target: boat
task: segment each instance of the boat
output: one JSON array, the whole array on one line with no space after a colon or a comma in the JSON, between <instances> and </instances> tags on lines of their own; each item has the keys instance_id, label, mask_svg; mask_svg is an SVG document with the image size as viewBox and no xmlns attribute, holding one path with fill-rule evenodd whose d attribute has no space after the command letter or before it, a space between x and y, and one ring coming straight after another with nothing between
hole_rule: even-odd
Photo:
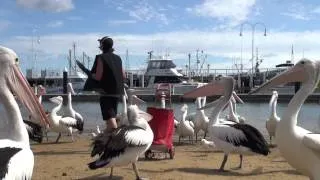
<instances>
[{"instance_id":1,"label":"boat","mask_svg":"<svg viewBox=\"0 0 320 180\"><path fill-rule=\"evenodd\" d=\"M36 85L40 84L44 86L46 89L46 93L49 94L59 94L63 93L63 72L67 72L68 74L68 82L71 82L76 93L81 93L82 90L84 86L85 82L87 78L87 75L82 72L75 70L54 70L50 70L44 69L46 70L41 70L41 74L40 75L35 73L32 69L27 69L26 78L30 85Z\"/></svg>"},{"instance_id":2,"label":"boat","mask_svg":"<svg viewBox=\"0 0 320 180\"><path fill-rule=\"evenodd\" d=\"M182 73L182 71L177 69L175 64L174 64L172 59L168 56L153 56L151 53L148 59L148 64L146 70L144 74L144 79L139 79L144 83L143 87L134 87L134 89L139 89L140 94L155 94L157 89L162 85L169 85L171 90L171 94L182 94L207 83L196 82L194 81L186 75Z\"/></svg>"}]
</instances>

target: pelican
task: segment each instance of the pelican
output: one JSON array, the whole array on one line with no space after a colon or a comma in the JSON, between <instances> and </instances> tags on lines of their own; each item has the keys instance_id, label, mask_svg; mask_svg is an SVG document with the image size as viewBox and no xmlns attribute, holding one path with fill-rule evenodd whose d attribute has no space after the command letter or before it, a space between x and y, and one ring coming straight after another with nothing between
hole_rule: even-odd
<instances>
[{"instance_id":1,"label":"pelican","mask_svg":"<svg viewBox=\"0 0 320 180\"><path fill-rule=\"evenodd\" d=\"M41 143L42 141L43 134L44 134L48 142L48 137L47 132L48 130L46 126L40 126L43 124L39 124L38 120L34 119L30 114L28 120L24 120L24 122L28 131L29 136L31 140ZM42 103L42 96L47 93L46 92L45 88L42 85L38 85L37 87L36 94L37 98L38 96L38 101L41 105ZM43 132L39 132L40 129Z\"/></svg>"},{"instance_id":2,"label":"pelican","mask_svg":"<svg viewBox=\"0 0 320 180\"><path fill-rule=\"evenodd\" d=\"M14 51L5 47L0 46L0 101L3 105L4 111L6 112L8 119L8 123L6 123L7 134L1 137L0 142L0 154L1 158L0 169L0 179L6 180L19 179L24 179L31 180L34 166L34 155L30 148L29 138L18 104L15 99L15 95L28 110L32 117L49 126L49 122L42 107L39 103L36 97L21 71L18 65L19 59Z\"/></svg>"},{"instance_id":3,"label":"pelican","mask_svg":"<svg viewBox=\"0 0 320 180\"><path fill-rule=\"evenodd\" d=\"M116 116L118 126L124 125L128 125L129 124L128 120L127 111L127 99L129 105L140 104L144 103L146 102L136 96L134 93L138 91L131 89L124 90L124 95L122 95L122 100L123 106L122 113Z\"/></svg>"},{"instance_id":4,"label":"pelican","mask_svg":"<svg viewBox=\"0 0 320 180\"><path fill-rule=\"evenodd\" d=\"M197 107L199 109L197 109L195 118L194 123L194 132L196 136L196 143L197 141L197 136L199 131L201 130L205 133L204 135L204 139L205 139L207 131L208 124L209 122L209 118L205 115L204 110L200 109L201 107L205 105L206 101L205 97L197 97L196 101ZM203 102L200 101L203 100Z\"/></svg>"},{"instance_id":5,"label":"pelican","mask_svg":"<svg viewBox=\"0 0 320 180\"><path fill-rule=\"evenodd\" d=\"M97 136L92 144L93 148L91 153L91 157L98 155L99 159L88 164L90 169L95 169L105 167L111 167L110 178L112 178L113 174L113 167L126 165L132 162L133 169L135 173L137 180L141 180L136 164L140 155L144 153L151 145L154 137L153 132L150 127L148 123L152 118L152 116L142 111L135 105L128 105L128 119L130 124L126 126L122 126L115 129L111 132L105 132Z\"/></svg>"},{"instance_id":6,"label":"pelican","mask_svg":"<svg viewBox=\"0 0 320 180\"><path fill-rule=\"evenodd\" d=\"M75 92L72 86L72 83L68 83L67 86L68 97L67 106L64 110L63 118L64 117L71 117L82 122L82 124L84 123L84 119L83 119L82 115L75 111L72 106L72 95L76 94L75 93Z\"/></svg>"},{"instance_id":7,"label":"pelican","mask_svg":"<svg viewBox=\"0 0 320 180\"><path fill-rule=\"evenodd\" d=\"M190 121L186 120L187 113L188 107L186 104L184 104L181 109L182 113L183 113L182 118L179 123L177 129L177 131L179 135L179 144L180 142L181 137L189 136L189 141L192 141L191 138L193 139L194 131L194 124Z\"/></svg>"},{"instance_id":8,"label":"pelican","mask_svg":"<svg viewBox=\"0 0 320 180\"><path fill-rule=\"evenodd\" d=\"M55 142L58 143L59 140L61 136L61 133L65 132L70 133L72 140L73 141L74 141L72 133L72 128L78 129L79 131L83 131L83 122L80 120L76 120L75 118L69 117L64 117L57 115L57 112L61 109L63 101L63 100L62 96L58 96L48 99L52 102L58 106L54 107L49 115L49 118L51 122L52 127L51 128L52 131L59 133L59 134Z\"/></svg>"},{"instance_id":9,"label":"pelican","mask_svg":"<svg viewBox=\"0 0 320 180\"><path fill-rule=\"evenodd\" d=\"M272 144L272 137L276 136L275 135L277 123L281 120L280 119L277 115L276 110L278 95L277 91L273 91L272 98L271 96L270 103L270 116L269 118L266 122L266 128L268 132L270 139L270 144Z\"/></svg>"},{"instance_id":10,"label":"pelican","mask_svg":"<svg viewBox=\"0 0 320 180\"><path fill-rule=\"evenodd\" d=\"M42 127L38 124L31 121L25 120L23 120L24 123L28 133L29 138L34 141L40 143L42 142L43 136L43 132Z\"/></svg>"},{"instance_id":11,"label":"pelican","mask_svg":"<svg viewBox=\"0 0 320 180\"><path fill-rule=\"evenodd\" d=\"M237 120L238 119L240 123L245 123L245 118L241 116L238 114L237 114L236 109L236 105L237 101L241 103L241 104L245 104L244 103L241 98L237 95L235 91L233 91L232 94L231 100L230 98L231 104L227 107L229 107L229 115L226 116L226 119L231 121L235 121L235 119L231 117L233 117L233 112L236 117L237 115ZM231 105L233 109L233 111L231 111L231 110Z\"/></svg>"},{"instance_id":12,"label":"pelican","mask_svg":"<svg viewBox=\"0 0 320 180\"><path fill-rule=\"evenodd\" d=\"M278 75L262 85L250 94L260 91L282 84L290 82L301 82L301 87L292 98L282 115L281 119L277 124L275 138L279 150L288 163L298 171L307 176L312 180L320 179L320 135L307 130L297 125L297 118L301 107L306 99L313 91L318 84L320 71L320 62L318 61L314 62L307 59L301 59L296 65L284 72Z\"/></svg>"},{"instance_id":13,"label":"pelican","mask_svg":"<svg viewBox=\"0 0 320 180\"><path fill-rule=\"evenodd\" d=\"M219 98L218 103L214 109L211 115L208 128L208 133L211 139L219 150L220 148L224 153L224 158L220 167L219 171L224 171L224 167L226 162L228 158L229 153L233 152L241 154L250 153L248 154L255 153L266 155L270 153L267 143L260 132L255 128L250 125L246 124L236 123L230 121L227 123L221 123L218 118L222 110L229 101L231 97L234 86L234 79L231 77L219 77L213 82L189 92L184 95L184 97L192 98L217 94L224 94L224 97ZM239 169L242 165L242 160L241 159Z\"/></svg>"}]
</instances>

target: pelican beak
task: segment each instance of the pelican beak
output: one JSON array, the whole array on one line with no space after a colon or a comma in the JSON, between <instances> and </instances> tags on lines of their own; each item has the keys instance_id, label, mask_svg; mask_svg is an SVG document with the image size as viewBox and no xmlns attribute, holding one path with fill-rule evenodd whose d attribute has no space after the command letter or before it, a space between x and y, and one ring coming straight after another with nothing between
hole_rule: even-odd
<instances>
[{"instance_id":1,"label":"pelican beak","mask_svg":"<svg viewBox=\"0 0 320 180\"><path fill-rule=\"evenodd\" d=\"M68 83L67 86L69 87L67 87L69 91L70 91L72 95L75 95L76 94L73 88L71 83Z\"/></svg>"},{"instance_id":2,"label":"pelican beak","mask_svg":"<svg viewBox=\"0 0 320 180\"><path fill-rule=\"evenodd\" d=\"M235 91L233 91L232 96L234 99L242 104L244 104L244 101L237 95Z\"/></svg>"},{"instance_id":3,"label":"pelican beak","mask_svg":"<svg viewBox=\"0 0 320 180\"><path fill-rule=\"evenodd\" d=\"M143 111L139 109L138 116L144 119L148 122L152 120L153 118L154 117L150 114Z\"/></svg>"},{"instance_id":4,"label":"pelican beak","mask_svg":"<svg viewBox=\"0 0 320 180\"><path fill-rule=\"evenodd\" d=\"M137 105L141 104L146 103L146 102L139 98L135 95L133 95L132 98L132 104L139 104Z\"/></svg>"},{"instance_id":5,"label":"pelican beak","mask_svg":"<svg viewBox=\"0 0 320 180\"><path fill-rule=\"evenodd\" d=\"M219 83L219 81L214 81L210 83L209 83L206 85L202 86L184 94L183 97L186 98L193 98L207 96L218 95L222 95L224 91L224 87L222 83Z\"/></svg>"},{"instance_id":6,"label":"pelican beak","mask_svg":"<svg viewBox=\"0 0 320 180\"><path fill-rule=\"evenodd\" d=\"M215 106L216 106L223 96L221 96L221 97L214 101L206 104L206 105L198 109L201 110L202 110L214 107Z\"/></svg>"},{"instance_id":7,"label":"pelican beak","mask_svg":"<svg viewBox=\"0 0 320 180\"><path fill-rule=\"evenodd\" d=\"M8 79L8 84L13 93L17 95L18 98L30 113L30 114L34 119L38 120L46 126L49 126L49 121L44 110L42 106L39 102L38 99L32 90L30 86L17 65L13 65L13 69L12 74Z\"/></svg>"},{"instance_id":8,"label":"pelican beak","mask_svg":"<svg viewBox=\"0 0 320 180\"><path fill-rule=\"evenodd\" d=\"M276 76L270 80L261 85L260 87L248 93L249 94L257 93L257 92L266 90L275 86L284 84L292 82L301 82L305 81L307 77L307 73L306 73L304 68L296 65L284 72Z\"/></svg>"}]
</instances>

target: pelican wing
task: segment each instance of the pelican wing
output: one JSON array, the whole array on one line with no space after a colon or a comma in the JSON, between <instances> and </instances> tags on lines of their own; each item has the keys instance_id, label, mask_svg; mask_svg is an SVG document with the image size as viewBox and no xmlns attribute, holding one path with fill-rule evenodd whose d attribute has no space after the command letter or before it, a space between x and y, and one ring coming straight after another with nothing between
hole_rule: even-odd
<instances>
[{"instance_id":1,"label":"pelican wing","mask_svg":"<svg viewBox=\"0 0 320 180\"><path fill-rule=\"evenodd\" d=\"M42 127L40 125L30 121L24 120L23 121L24 123L28 133L30 139L37 142L41 143L42 141L42 136L43 138L42 132L43 134Z\"/></svg>"},{"instance_id":2,"label":"pelican wing","mask_svg":"<svg viewBox=\"0 0 320 180\"><path fill-rule=\"evenodd\" d=\"M92 142L93 148L91 155L92 157L96 155L101 155L100 159L105 159L105 160L118 156L123 153L124 153L125 149L129 147L135 147L144 146L149 144L148 138L144 138L141 134L144 134L144 129L140 127L132 125L128 126L122 126L112 131L113 132L99 134L94 140L93 144Z\"/></svg>"},{"instance_id":3,"label":"pelican wing","mask_svg":"<svg viewBox=\"0 0 320 180\"><path fill-rule=\"evenodd\" d=\"M213 132L215 136L221 140L225 141L234 145L235 146L243 146L249 148L254 152L266 155L270 153L268 146L268 145L262 134L255 128L250 125L246 124L240 124L236 123L234 124L227 124L219 125L218 128L214 128Z\"/></svg>"},{"instance_id":4,"label":"pelican wing","mask_svg":"<svg viewBox=\"0 0 320 180\"><path fill-rule=\"evenodd\" d=\"M60 119L60 123L63 125L68 126L66 127L70 127L80 130L78 131L82 131L83 129L83 122L74 118L70 117L64 117Z\"/></svg>"},{"instance_id":5,"label":"pelican wing","mask_svg":"<svg viewBox=\"0 0 320 180\"><path fill-rule=\"evenodd\" d=\"M309 133L305 135L302 141L304 145L313 150L317 152L320 152L320 134L310 133Z\"/></svg>"}]
</instances>

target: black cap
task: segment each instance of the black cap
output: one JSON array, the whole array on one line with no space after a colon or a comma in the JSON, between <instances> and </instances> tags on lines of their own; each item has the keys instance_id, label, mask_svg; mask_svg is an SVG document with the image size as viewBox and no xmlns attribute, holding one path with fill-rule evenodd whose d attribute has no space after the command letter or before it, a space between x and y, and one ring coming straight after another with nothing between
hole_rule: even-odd
<instances>
[{"instance_id":1,"label":"black cap","mask_svg":"<svg viewBox=\"0 0 320 180\"><path fill-rule=\"evenodd\" d=\"M100 42L100 49L105 50L107 50L113 47L113 41L110 37L106 36L100 39L97 40Z\"/></svg>"}]
</instances>

